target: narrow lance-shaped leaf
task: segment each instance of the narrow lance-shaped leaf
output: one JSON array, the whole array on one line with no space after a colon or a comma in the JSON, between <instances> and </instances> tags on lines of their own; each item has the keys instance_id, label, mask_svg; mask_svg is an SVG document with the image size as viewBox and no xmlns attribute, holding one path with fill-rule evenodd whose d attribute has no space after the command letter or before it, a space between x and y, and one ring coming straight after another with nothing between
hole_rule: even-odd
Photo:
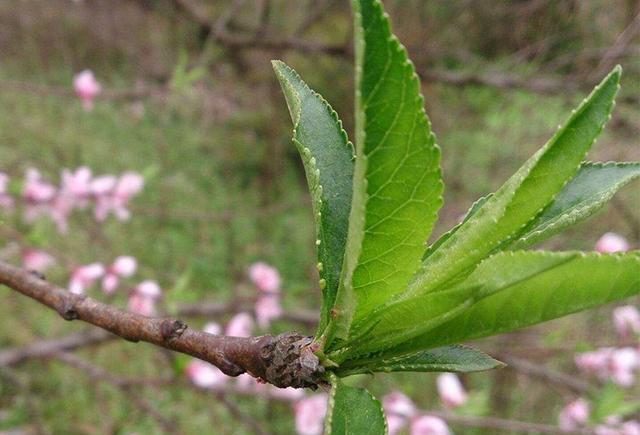
<instances>
[{"instance_id":1,"label":"narrow lance-shaped leaf","mask_svg":"<svg viewBox=\"0 0 640 435\"><path fill-rule=\"evenodd\" d=\"M347 236L348 220L352 194L354 156L352 146L349 142L336 113L325 100L306 85L295 71L279 61L273 61L273 67L281 84L294 125L293 140L301 155L313 201L314 212L316 219L318 247L318 266L321 279L320 284L323 289L323 300L320 323L318 330L319 335L328 322L329 312L333 306L337 290Z\"/></svg>"},{"instance_id":2,"label":"narrow lance-shaped leaf","mask_svg":"<svg viewBox=\"0 0 640 435\"><path fill-rule=\"evenodd\" d=\"M513 267L514 262L513 258L530 258L530 253L521 251L506 253L495 258L488 271L484 261L471 276L475 279L468 279L449 288L406 300L401 304L392 306L378 317L371 319L371 326L363 337L352 341L343 351L346 357L342 354L331 355L337 361L341 361L345 358L352 359L377 351L385 356L385 350L434 329L444 323L449 323L465 312L479 300L487 295L487 288L494 292L505 289L544 273L572 260L579 253L566 253L562 255L549 256L542 252L534 254L535 261L529 261L524 268ZM498 268L496 264L504 266L500 274L493 274L493 270ZM403 321L394 321L399 318ZM411 351L421 350L417 348Z\"/></svg>"},{"instance_id":3,"label":"narrow lance-shaped leaf","mask_svg":"<svg viewBox=\"0 0 640 435\"><path fill-rule=\"evenodd\" d=\"M608 162L610 163L584 163L577 174L563 189L549 206L532 222L527 227L514 243L508 245L509 249L522 249L540 242L560 232L568 227L586 219L595 213L605 205L619 189L635 179L640 178L640 162L624 163Z\"/></svg>"},{"instance_id":4,"label":"narrow lance-shaped leaf","mask_svg":"<svg viewBox=\"0 0 640 435\"><path fill-rule=\"evenodd\" d=\"M325 423L325 435L360 435L364 434L381 435L386 434L386 420L380 402L373 397L367 390L346 385L335 376L331 377L332 388L327 416Z\"/></svg>"},{"instance_id":5,"label":"narrow lance-shaped leaf","mask_svg":"<svg viewBox=\"0 0 640 435\"><path fill-rule=\"evenodd\" d=\"M492 254L494 250L524 227L548 205L576 173L582 160L609 118L614 98L619 87L620 68L616 67L594 90L546 145L536 153L466 222L426 259L421 270L403 295L380 310L380 316L387 315L390 306L395 306L394 317L385 316L393 322L387 329L401 329L414 326L415 317L403 315L414 311L415 304L402 304L407 300L416 298L449 285L471 273L480 261ZM388 326L381 322L379 329L383 330Z\"/></svg>"},{"instance_id":6,"label":"narrow lance-shaped leaf","mask_svg":"<svg viewBox=\"0 0 640 435\"><path fill-rule=\"evenodd\" d=\"M368 359L349 361L342 365L337 371L337 375L344 376L362 373L403 371L424 372L455 372L464 373L482 371L504 367L503 363L482 352L467 346L453 345L439 348L426 350L411 354L386 358L382 355L375 355Z\"/></svg>"},{"instance_id":7,"label":"narrow lance-shaped leaf","mask_svg":"<svg viewBox=\"0 0 640 435\"><path fill-rule=\"evenodd\" d=\"M619 254L577 253L553 253L538 251L529 252L519 251L514 253L504 252L493 256L482 263L466 280L468 285L483 283L481 293L482 299L459 316L416 338L396 347L391 353L404 353L419 349L431 348L511 331L560 317L607 303L627 298L640 293L640 251ZM506 288L502 284L504 275L516 276L519 272L526 276L531 268L537 268L541 262L547 262L554 257L571 259L544 272L520 281Z\"/></svg>"},{"instance_id":8,"label":"narrow lance-shaped leaf","mask_svg":"<svg viewBox=\"0 0 640 435\"><path fill-rule=\"evenodd\" d=\"M442 202L441 196L443 188L439 166L439 151L426 116L418 78L404 48L391 32L389 21L379 0L354 0L356 51L356 162L353 199L347 249L337 304L339 318L337 332L341 339L346 337L355 310L355 319L364 317L372 310L403 290L419 266L425 243L432 229Z\"/></svg>"}]
</instances>

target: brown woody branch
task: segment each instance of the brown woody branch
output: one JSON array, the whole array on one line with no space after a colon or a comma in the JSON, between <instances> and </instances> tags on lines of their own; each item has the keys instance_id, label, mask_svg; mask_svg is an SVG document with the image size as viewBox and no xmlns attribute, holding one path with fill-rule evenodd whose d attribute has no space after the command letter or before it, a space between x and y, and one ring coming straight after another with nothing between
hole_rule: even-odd
<instances>
[{"instance_id":1,"label":"brown woody branch","mask_svg":"<svg viewBox=\"0 0 640 435\"><path fill-rule=\"evenodd\" d=\"M43 280L28 271L0 262L0 283L5 285L55 310L66 320L81 320L94 325L132 342L144 341L161 347L193 356L215 365L226 375L235 376L246 373L279 387L315 388L322 383L323 368L314 354L312 339L296 333L286 333L275 337L268 335L257 337L233 337L214 335L191 329L181 320L170 318L152 318L124 311L82 295L76 295Z\"/></svg>"}]
</instances>

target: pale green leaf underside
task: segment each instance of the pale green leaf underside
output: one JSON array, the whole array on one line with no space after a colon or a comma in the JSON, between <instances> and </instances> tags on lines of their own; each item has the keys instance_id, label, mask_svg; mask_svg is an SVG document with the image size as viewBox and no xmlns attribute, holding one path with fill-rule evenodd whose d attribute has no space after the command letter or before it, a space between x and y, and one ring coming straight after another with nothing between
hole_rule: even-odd
<instances>
[{"instance_id":1,"label":"pale green leaf underside","mask_svg":"<svg viewBox=\"0 0 640 435\"><path fill-rule=\"evenodd\" d=\"M354 161L353 148L349 142L336 113L322 97L307 86L293 69L278 61L273 61L273 67L281 84L294 125L294 133L293 140L301 155L313 201L314 212L316 219L318 247L318 258L323 296L319 333L323 330L328 321L329 312L333 306L338 286L346 242L349 213L351 205Z\"/></svg>"},{"instance_id":2,"label":"pale green leaf underside","mask_svg":"<svg viewBox=\"0 0 640 435\"><path fill-rule=\"evenodd\" d=\"M422 268L401 299L405 299L450 285L452 280L459 280L470 273L477 264L492 253L504 242L510 239L521 230L547 206L577 172L581 162L610 116L614 98L619 87L620 68L616 67L591 93L545 146L537 152L466 222L434 252L425 261Z\"/></svg>"},{"instance_id":3,"label":"pale green leaf underside","mask_svg":"<svg viewBox=\"0 0 640 435\"><path fill-rule=\"evenodd\" d=\"M581 253L577 252L560 253L516 251L497 254L484 261L458 288L483 284L478 293L482 298L459 316L442 324L426 333L395 348L393 352L400 353L436 347L511 331L633 296L640 293L640 251L618 254ZM560 260L557 266L519 281L513 279L520 273L524 277L531 275L530 270L554 259ZM504 288L505 275L511 275L505 280L517 282Z\"/></svg>"},{"instance_id":4,"label":"pale green leaf underside","mask_svg":"<svg viewBox=\"0 0 640 435\"><path fill-rule=\"evenodd\" d=\"M364 434L377 435L382 435L386 433L386 420L380 402L373 397L367 390L346 385L333 375L331 379L332 388L325 426L325 435L360 435Z\"/></svg>"},{"instance_id":5,"label":"pale green leaf underside","mask_svg":"<svg viewBox=\"0 0 640 435\"><path fill-rule=\"evenodd\" d=\"M503 363L482 352L467 346L453 345L418 352L414 354L387 358L383 356L376 356L366 360L347 361L337 372L340 376L347 376L352 374L378 372L412 371L417 372L453 372L464 373L482 371L503 367Z\"/></svg>"},{"instance_id":6,"label":"pale green leaf underside","mask_svg":"<svg viewBox=\"0 0 640 435\"><path fill-rule=\"evenodd\" d=\"M533 221L528 225L525 233L508 248L512 249L521 249L540 242L589 217L605 205L618 190L634 179L640 178L640 163L611 163L584 163L577 174L563 189L549 206Z\"/></svg>"},{"instance_id":7,"label":"pale green leaf underside","mask_svg":"<svg viewBox=\"0 0 640 435\"><path fill-rule=\"evenodd\" d=\"M442 184L439 166L439 151L426 116L418 78L404 48L391 32L389 21L379 0L354 0L354 9L356 20L356 143L357 153L352 214L353 223L349 229L348 253L340 289L345 308L355 310L354 319L362 318L393 296L403 291L419 266L425 243L432 229L442 202ZM352 319L346 319L342 328L343 339Z\"/></svg>"}]
</instances>

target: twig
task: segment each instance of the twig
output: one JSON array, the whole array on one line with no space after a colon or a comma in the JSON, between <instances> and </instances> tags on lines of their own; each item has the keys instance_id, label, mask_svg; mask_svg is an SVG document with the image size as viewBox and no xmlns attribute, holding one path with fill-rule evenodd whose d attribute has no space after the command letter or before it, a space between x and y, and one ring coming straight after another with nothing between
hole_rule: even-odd
<instances>
[{"instance_id":1,"label":"twig","mask_svg":"<svg viewBox=\"0 0 640 435\"><path fill-rule=\"evenodd\" d=\"M81 295L76 295L42 280L29 272L0 262L0 282L17 291L55 310L66 320L82 320L106 330L127 340L135 342L143 341L199 358L216 366L224 373L230 376L237 376L246 372L253 376L280 387L314 387L321 383L322 367L317 359L309 349L310 339L295 333L286 333L276 337L268 335L260 337L234 337L214 335L188 328L184 321L168 318L152 318L124 311ZM300 358L312 358L315 362L312 366L299 364ZM276 361L288 361L286 366L277 365Z\"/></svg>"}]
</instances>

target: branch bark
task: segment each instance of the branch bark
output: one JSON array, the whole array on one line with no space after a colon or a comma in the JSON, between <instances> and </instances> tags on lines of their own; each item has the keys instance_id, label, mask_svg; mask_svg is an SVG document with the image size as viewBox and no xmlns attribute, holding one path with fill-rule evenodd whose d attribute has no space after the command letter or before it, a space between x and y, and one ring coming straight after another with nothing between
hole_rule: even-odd
<instances>
[{"instance_id":1,"label":"branch bark","mask_svg":"<svg viewBox=\"0 0 640 435\"><path fill-rule=\"evenodd\" d=\"M235 376L245 373L279 387L314 388L323 383L324 370L317 357L313 354L314 344L311 337L306 337L294 332L285 333L276 337L269 335L257 337L234 337L214 335L191 329L181 320L170 318L152 318L124 311L82 295L76 295L45 281L28 271L0 262L0 283L55 310L66 320L81 320L101 328L129 341L136 342L143 341L204 360L216 366L226 375Z\"/></svg>"}]
</instances>

